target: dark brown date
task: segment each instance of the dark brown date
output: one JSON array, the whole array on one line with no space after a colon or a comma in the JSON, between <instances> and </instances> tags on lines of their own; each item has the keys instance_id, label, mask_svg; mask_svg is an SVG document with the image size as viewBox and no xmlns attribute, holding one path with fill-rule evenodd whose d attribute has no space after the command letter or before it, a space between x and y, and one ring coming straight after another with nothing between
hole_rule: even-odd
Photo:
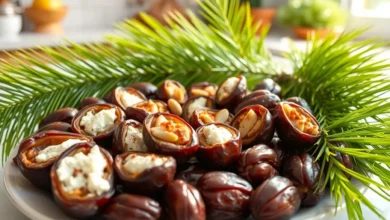
<instances>
[{"instance_id":1,"label":"dark brown date","mask_svg":"<svg viewBox=\"0 0 390 220\"><path fill-rule=\"evenodd\" d=\"M250 146L254 144L263 143L268 144L272 140L275 130L273 119L271 113L264 107L260 105L252 105L244 108L239 111L235 116L232 121L231 125L239 130L242 140L243 146Z\"/></svg>"},{"instance_id":2,"label":"dark brown date","mask_svg":"<svg viewBox=\"0 0 390 220\"><path fill-rule=\"evenodd\" d=\"M154 99L156 98L157 88L154 84L147 82L136 82L138 83L131 84L129 87L133 88L141 92L145 95L147 99Z\"/></svg>"},{"instance_id":3,"label":"dark brown date","mask_svg":"<svg viewBox=\"0 0 390 220\"><path fill-rule=\"evenodd\" d=\"M112 137L114 132L116 128L120 122L124 121L125 117L125 113L117 106L110 104L93 104L95 105L90 105L84 108L77 113L73 119L72 124L72 128L73 132L93 137L94 141L100 145L106 147L110 147L112 143ZM106 127L103 131L99 132L95 131L96 133L91 133L86 130L86 126L82 124L83 117L90 113L95 115L101 111L105 110L109 110L111 109L115 109L116 118L114 121L113 125Z\"/></svg>"},{"instance_id":4,"label":"dark brown date","mask_svg":"<svg viewBox=\"0 0 390 220\"><path fill-rule=\"evenodd\" d=\"M262 144L260 145L256 145L248 149L241 153L239 158L237 167L238 171L238 175L239 175L248 181L252 184L252 186L256 187L271 177L279 175L278 168L279 170L280 163L279 159L275 151L266 145Z\"/></svg>"},{"instance_id":5,"label":"dark brown date","mask_svg":"<svg viewBox=\"0 0 390 220\"><path fill-rule=\"evenodd\" d=\"M72 128L71 124L64 122L54 122L49 124L48 124L40 128L39 129L36 133L38 133L44 131L53 130L67 132L72 132Z\"/></svg>"},{"instance_id":6,"label":"dark brown date","mask_svg":"<svg viewBox=\"0 0 390 220\"><path fill-rule=\"evenodd\" d=\"M164 200L167 216L169 220L206 220L206 214L205 205L201 196L198 190L193 186L181 180L175 180L168 185L165 191Z\"/></svg>"},{"instance_id":7,"label":"dark brown date","mask_svg":"<svg viewBox=\"0 0 390 220\"><path fill-rule=\"evenodd\" d=\"M137 151L140 152L147 152L147 149L144 143L142 136L142 130L143 126L140 122L133 120L127 120L122 122L117 126L117 127L114 133L113 138L112 151L113 155L122 154L120 153L129 152L133 152Z\"/></svg>"},{"instance_id":8,"label":"dark brown date","mask_svg":"<svg viewBox=\"0 0 390 220\"><path fill-rule=\"evenodd\" d=\"M188 92L190 99L191 97L200 96L205 96L209 97L214 98L218 89L218 86L215 84L207 82L199 82L201 83L196 83L191 85L187 90L187 94Z\"/></svg>"},{"instance_id":9,"label":"dark brown date","mask_svg":"<svg viewBox=\"0 0 390 220\"><path fill-rule=\"evenodd\" d=\"M162 101L156 100L147 100L126 108L125 112L127 117L127 119L133 119L138 121L142 123L147 116L154 113L163 112L168 112L168 108L166 103Z\"/></svg>"},{"instance_id":10,"label":"dark brown date","mask_svg":"<svg viewBox=\"0 0 390 220\"><path fill-rule=\"evenodd\" d=\"M236 114L242 109L247 106L254 105L261 105L266 108L272 113L276 107L280 102L280 98L277 95L273 94L266 90L257 90L244 97L242 101L238 103L237 104L235 109L234 112Z\"/></svg>"},{"instance_id":11,"label":"dark brown date","mask_svg":"<svg viewBox=\"0 0 390 220\"><path fill-rule=\"evenodd\" d=\"M292 102L297 104L304 108L312 114L313 114L313 112L310 107L306 100L302 98L298 97L291 97L284 100L287 102Z\"/></svg>"},{"instance_id":12,"label":"dark brown date","mask_svg":"<svg viewBox=\"0 0 390 220\"><path fill-rule=\"evenodd\" d=\"M79 219L88 218L96 215L106 204L113 195L115 190L114 183L114 173L112 165L113 161L112 157L108 151L100 147L97 147L107 163L106 168L105 166L103 177L108 181L109 185L108 191L103 192L99 195L94 192L90 192L87 187L83 187L70 191L66 191L57 174L57 171L61 163L65 158L76 155L77 153L81 153L88 155L96 145L93 143L81 143L73 146L64 152L53 165L50 173L52 185L52 193L56 202L65 213L71 217Z\"/></svg>"},{"instance_id":13,"label":"dark brown date","mask_svg":"<svg viewBox=\"0 0 390 220\"><path fill-rule=\"evenodd\" d=\"M78 110L74 108L63 108L58 110L57 110L49 114L44 118L42 120L39 125L39 129L40 128L48 124L55 122L60 122L71 123L71 122L73 118L78 112Z\"/></svg>"},{"instance_id":14,"label":"dark brown date","mask_svg":"<svg viewBox=\"0 0 390 220\"><path fill-rule=\"evenodd\" d=\"M194 186L196 186L198 181L201 177L203 175L208 172L210 171L206 169L198 162L194 162L196 163L187 163L180 166L180 170L178 170L176 174L175 179L179 179L184 181Z\"/></svg>"},{"instance_id":15,"label":"dark brown date","mask_svg":"<svg viewBox=\"0 0 390 220\"><path fill-rule=\"evenodd\" d=\"M284 147L282 142L278 137L274 137L269 145L269 147L273 149L276 153L280 162L284 161L286 154L284 151L285 147Z\"/></svg>"},{"instance_id":16,"label":"dark brown date","mask_svg":"<svg viewBox=\"0 0 390 220\"><path fill-rule=\"evenodd\" d=\"M143 132L143 136L145 144L150 152L155 152L161 154L173 156L176 160L179 165L187 161L196 154L198 147L198 138L196 133L192 127L188 123L178 116L173 114L165 113L156 113L150 115L145 118L144 123Z\"/></svg>"},{"instance_id":17,"label":"dark brown date","mask_svg":"<svg viewBox=\"0 0 390 220\"><path fill-rule=\"evenodd\" d=\"M296 212L299 208L301 203L300 196L298 190L289 179L279 176L275 176L270 179L266 180L263 184L257 187L252 194L250 200L250 208L252 216L255 220L267 220L284 219L288 219L292 217Z\"/></svg>"},{"instance_id":18,"label":"dark brown date","mask_svg":"<svg viewBox=\"0 0 390 220\"><path fill-rule=\"evenodd\" d=\"M302 107L294 103L288 102L281 102L277 107L275 116L276 128L278 135L282 142L288 144L292 149L287 150L300 150L310 146L316 143L321 136L322 130L318 122L315 117Z\"/></svg>"},{"instance_id":19,"label":"dark brown date","mask_svg":"<svg viewBox=\"0 0 390 220\"><path fill-rule=\"evenodd\" d=\"M316 205L320 201L323 196L324 192L323 188L324 182L323 175L320 179L320 172L321 170L319 164L315 162L313 157L306 153L301 153L303 154L291 156L287 158L284 164L283 175L291 180L298 189L299 193L300 193L302 202L301 203L302 206L312 206Z\"/></svg>"},{"instance_id":20,"label":"dark brown date","mask_svg":"<svg viewBox=\"0 0 390 220\"><path fill-rule=\"evenodd\" d=\"M249 201L252 190L250 183L233 173L216 171L207 173L199 179L197 186L201 194L206 206L207 215L207 219L214 220L218 220L222 219L227 220L234 220L243 219L249 215Z\"/></svg>"},{"instance_id":21,"label":"dark brown date","mask_svg":"<svg viewBox=\"0 0 390 220\"><path fill-rule=\"evenodd\" d=\"M89 97L85 98L81 103L80 102L79 109L81 109L89 105L96 104L104 104L107 102L102 99L94 97Z\"/></svg>"},{"instance_id":22,"label":"dark brown date","mask_svg":"<svg viewBox=\"0 0 390 220\"><path fill-rule=\"evenodd\" d=\"M213 98L205 96L196 96L187 100L185 104L183 106L183 118L187 121L188 121L193 112L198 109L211 109L215 108L215 103Z\"/></svg>"},{"instance_id":23,"label":"dark brown date","mask_svg":"<svg viewBox=\"0 0 390 220\"><path fill-rule=\"evenodd\" d=\"M103 219L108 220L159 220L161 215L161 208L158 202L150 198L144 196L138 195L125 194L121 194L111 199L103 213Z\"/></svg>"},{"instance_id":24,"label":"dark brown date","mask_svg":"<svg viewBox=\"0 0 390 220\"><path fill-rule=\"evenodd\" d=\"M219 87L216 94L216 102L219 108L226 108L230 110L233 110L236 105L241 102L242 98L246 95L247 91L247 82L245 76L240 75L240 76L235 77L231 77L225 80Z\"/></svg>"},{"instance_id":25,"label":"dark brown date","mask_svg":"<svg viewBox=\"0 0 390 220\"><path fill-rule=\"evenodd\" d=\"M276 83L273 79L268 78L261 81L257 84L253 90L255 91L258 90L265 90L269 91L274 94L280 97L282 96L281 89L280 85Z\"/></svg>"},{"instance_id":26,"label":"dark brown date","mask_svg":"<svg viewBox=\"0 0 390 220\"><path fill-rule=\"evenodd\" d=\"M226 109L219 110L213 109L198 109L193 112L189 119L189 122L191 126L195 129L199 128L201 126L210 124L215 123L222 123L227 124L229 125L233 119L233 115L229 113L230 112Z\"/></svg>"},{"instance_id":27,"label":"dark brown date","mask_svg":"<svg viewBox=\"0 0 390 220\"><path fill-rule=\"evenodd\" d=\"M119 180L124 186L127 192L151 196L161 192L171 181L173 181L176 170L176 162L173 157L147 153L135 152L126 152L116 156L114 163L114 168Z\"/></svg>"},{"instance_id":28,"label":"dark brown date","mask_svg":"<svg viewBox=\"0 0 390 220\"><path fill-rule=\"evenodd\" d=\"M16 157L17 164L23 176L27 179L34 185L45 190L50 190L51 187L50 172L52 166L59 156L59 155L49 158L45 161L37 160L36 158L41 150L45 149L49 146L56 145L60 144L70 139L76 139L83 140L89 142L93 142L91 138L78 134L71 133L51 130L47 131L44 131L33 135L27 138L20 143L18 147L18 153Z\"/></svg>"},{"instance_id":29,"label":"dark brown date","mask_svg":"<svg viewBox=\"0 0 390 220\"><path fill-rule=\"evenodd\" d=\"M187 101L188 97L187 92L183 85L177 81L173 80L167 80L158 88L157 93L157 95L158 99L163 101L166 102L170 99L175 99L178 103L183 104Z\"/></svg>"},{"instance_id":30,"label":"dark brown date","mask_svg":"<svg viewBox=\"0 0 390 220\"><path fill-rule=\"evenodd\" d=\"M197 154L197 158L203 165L214 168L223 168L228 166L237 160L241 152L242 146L240 132L236 129L228 125L220 123L215 123L217 124L212 124L203 126L197 129L197 133L199 140L199 148ZM230 137L225 139L221 138L216 138L216 136L221 135L225 135L230 134Z\"/></svg>"},{"instance_id":31,"label":"dark brown date","mask_svg":"<svg viewBox=\"0 0 390 220\"><path fill-rule=\"evenodd\" d=\"M126 108L134 105L141 102L146 101L146 98L143 93L133 88L129 87L124 88L122 87L118 87L113 90L111 98L113 104L114 104L122 108L122 110L126 110Z\"/></svg>"},{"instance_id":32,"label":"dark brown date","mask_svg":"<svg viewBox=\"0 0 390 220\"><path fill-rule=\"evenodd\" d=\"M336 157L337 160L341 163L348 169L354 170L352 169L354 168L352 159L349 155L342 153L338 151L335 151ZM335 146L341 148L345 148L349 146L344 142L332 142L331 144ZM346 177L350 179L351 177L350 175L345 173Z\"/></svg>"}]
</instances>

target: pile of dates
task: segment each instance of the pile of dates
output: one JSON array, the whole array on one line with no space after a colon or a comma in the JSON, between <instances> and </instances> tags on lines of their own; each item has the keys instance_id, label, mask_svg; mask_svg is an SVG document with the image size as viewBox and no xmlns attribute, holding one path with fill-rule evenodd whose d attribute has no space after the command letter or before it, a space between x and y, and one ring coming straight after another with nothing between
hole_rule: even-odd
<instances>
[{"instance_id":1,"label":"pile of dates","mask_svg":"<svg viewBox=\"0 0 390 220\"><path fill-rule=\"evenodd\" d=\"M206 82L193 84L187 88L177 81L167 80L158 87L150 83L141 82L125 87L116 88L102 99L93 97L87 98L80 103L79 108L63 108L49 114L40 122L38 131L20 143L18 153L14 160L24 177L44 191L51 192L56 202L68 216L78 219L92 218L113 219L168 219L173 220L288 219L301 207L315 206L322 199L324 186L324 175L320 175L321 168L312 155L305 153L321 138L322 130L307 102L298 96L282 100L280 86L271 79L262 80L249 92L245 76L233 76L218 85ZM340 161L348 167L352 166L351 159L344 155L337 154ZM345 143L334 143L335 146L345 147Z\"/></svg>"}]
</instances>

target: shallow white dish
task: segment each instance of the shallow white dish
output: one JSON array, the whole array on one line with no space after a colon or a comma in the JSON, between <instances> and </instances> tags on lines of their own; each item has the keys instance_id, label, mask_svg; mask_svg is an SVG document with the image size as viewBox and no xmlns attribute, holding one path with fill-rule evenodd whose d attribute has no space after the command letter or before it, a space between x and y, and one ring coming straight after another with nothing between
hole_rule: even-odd
<instances>
[{"instance_id":1,"label":"shallow white dish","mask_svg":"<svg viewBox=\"0 0 390 220\"><path fill-rule=\"evenodd\" d=\"M12 203L24 214L31 219L36 220L50 220L54 219L69 220L72 218L67 217L56 204L50 193L46 193L35 187L26 179L21 174L17 166L13 163L12 158L16 155L17 149L14 149L10 155L4 169L4 183L7 194ZM293 220L310 220L329 219L334 215L335 207L333 200L329 195L327 192L326 195L316 207L300 209L299 212L294 215ZM367 188L357 182L353 182L363 194L367 191Z\"/></svg>"}]
</instances>

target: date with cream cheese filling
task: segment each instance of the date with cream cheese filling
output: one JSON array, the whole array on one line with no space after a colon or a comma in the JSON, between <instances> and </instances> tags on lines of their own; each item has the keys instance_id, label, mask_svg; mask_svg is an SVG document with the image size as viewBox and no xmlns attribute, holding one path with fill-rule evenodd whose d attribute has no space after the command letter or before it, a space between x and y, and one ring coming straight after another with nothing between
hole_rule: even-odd
<instances>
[{"instance_id":1,"label":"date with cream cheese filling","mask_svg":"<svg viewBox=\"0 0 390 220\"><path fill-rule=\"evenodd\" d=\"M113 125L114 125L116 119L117 119L116 111L114 108L110 108L112 109L102 110L97 113L95 113L92 111L88 112L85 116L82 117L80 122L80 126L84 126L84 131L93 136L95 136L101 132L105 131L105 130Z\"/></svg>"}]
</instances>

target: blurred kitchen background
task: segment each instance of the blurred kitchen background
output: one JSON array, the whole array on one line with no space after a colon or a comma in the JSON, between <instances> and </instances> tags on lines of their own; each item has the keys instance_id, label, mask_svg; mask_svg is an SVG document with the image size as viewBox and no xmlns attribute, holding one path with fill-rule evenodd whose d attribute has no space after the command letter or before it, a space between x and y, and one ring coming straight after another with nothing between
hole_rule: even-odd
<instances>
[{"instance_id":1,"label":"blurred kitchen background","mask_svg":"<svg viewBox=\"0 0 390 220\"><path fill-rule=\"evenodd\" d=\"M198 11L196 0L0 0L0 51L11 50L23 48L33 48L37 45L44 45L53 46L64 38L80 43L101 41L106 34L114 30L114 23L136 16L139 11L146 11L158 18L169 11L176 10L183 11L183 7ZM307 31L315 30L321 34L338 33L345 29L361 27L372 27L363 37L381 37L390 40L390 12L390 0L264 0L251 0L254 18L273 25L268 38L268 45L271 49L284 50L286 38L290 37L303 44Z\"/></svg>"}]
</instances>

